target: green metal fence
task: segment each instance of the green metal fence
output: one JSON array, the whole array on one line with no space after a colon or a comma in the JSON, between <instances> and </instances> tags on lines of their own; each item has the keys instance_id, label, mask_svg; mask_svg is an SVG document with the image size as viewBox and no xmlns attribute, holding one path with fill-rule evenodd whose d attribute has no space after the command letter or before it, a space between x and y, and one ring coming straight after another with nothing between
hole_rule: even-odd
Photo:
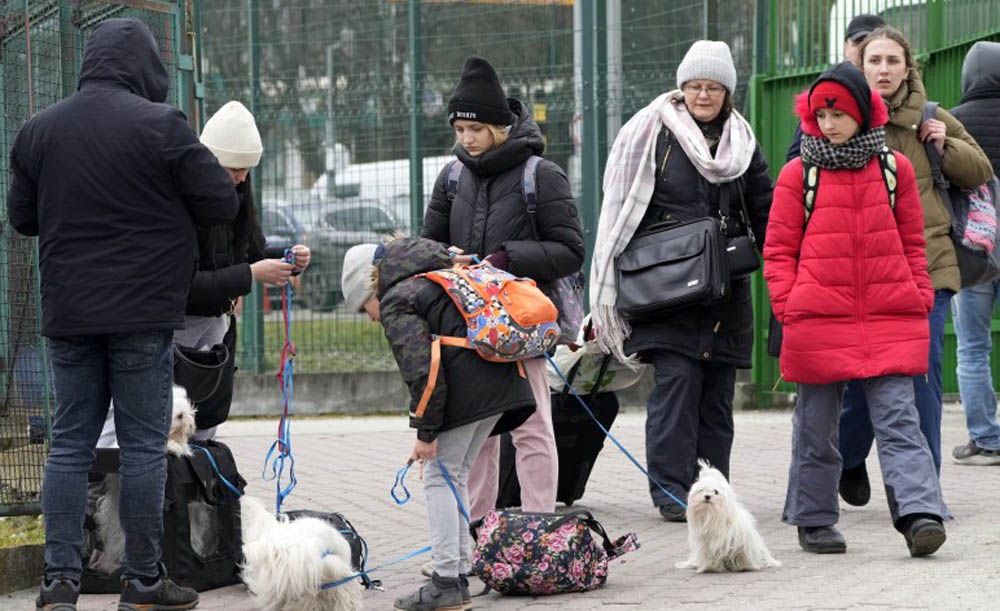
<instances>
[{"instance_id":1,"label":"green metal fence","mask_svg":"<svg viewBox=\"0 0 1000 611\"><path fill-rule=\"evenodd\" d=\"M297 371L341 371L391 369L395 366L378 326L340 306L340 267L344 251L353 244L377 239L384 228L416 233L437 174L449 159L453 136L446 121L445 106L467 55L481 54L495 65L509 95L523 100L541 126L547 142L546 156L568 170L589 240L593 240L606 152L621 123L659 94L674 87L674 70L693 41L705 37L726 39L733 48L740 74L739 99L742 103L752 66L754 2L745 0L622 0L487 2L359 0L265 3L254 0L215 0L202 6L207 113L236 98L253 108L264 140L265 155L254 177L265 231L277 240L306 242L313 249L313 262L297 287L293 308ZM277 291L270 290L266 299L256 291L247 301L241 331L240 367L245 371L274 371L283 339Z\"/></svg>"},{"instance_id":2,"label":"green metal fence","mask_svg":"<svg viewBox=\"0 0 1000 611\"><path fill-rule=\"evenodd\" d=\"M960 80L962 63L969 46L978 39L1000 40L1000 2L993 0L839 0L832 2L802 2L795 0L772 0L758 4L758 20L768 24L766 51L759 55L752 87L750 118L775 177L781 169L797 123L793 110L793 97L806 88L819 73L831 64L842 61L843 33L852 16L863 13L878 14L908 37L919 62L929 99L937 100L946 108L956 105L961 97ZM755 337L753 379L756 385L756 405L765 406L771 403L773 391L784 393L794 390L794 386L781 381L777 360L765 354L770 309L766 286L759 274L754 280ZM943 362L943 388L946 393L958 393L954 332L949 321L946 332ZM994 321L993 380L1000 381L1000 329Z\"/></svg>"},{"instance_id":3,"label":"green metal fence","mask_svg":"<svg viewBox=\"0 0 1000 611\"><path fill-rule=\"evenodd\" d=\"M0 515L39 512L41 474L48 448L49 415L52 404L52 390L44 340L40 337L36 240L18 236L7 222L6 195L9 184L7 157L17 133L24 120L76 91L78 70L87 35L101 20L111 17L135 17L148 24L159 44L162 58L176 78L171 88L170 101L186 109L195 92L187 73L193 65L190 54L178 51L190 43L183 38L184 4L150 0L107 2L70 0L42 2L22 0L15 2L0 2L0 147L4 159L0 166L0 191L5 195L0 202Z\"/></svg>"}]
</instances>

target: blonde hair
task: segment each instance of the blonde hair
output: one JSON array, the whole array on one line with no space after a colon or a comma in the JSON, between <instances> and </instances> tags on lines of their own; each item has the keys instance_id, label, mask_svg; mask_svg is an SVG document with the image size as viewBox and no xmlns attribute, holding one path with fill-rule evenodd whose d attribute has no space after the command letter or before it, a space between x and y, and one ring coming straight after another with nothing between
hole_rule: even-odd
<instances>
[{"instance_id":1,"label":"blonde hair","mask_svg":"<svg viewBox=\"0 0 1000 611\"><path fill-rule=\"evenodd\" d=\"M483 123L483 124L491 134L493 138L493 144L490 150L498 147L505 143L509 138L511 126L506 126L490 123ZM456 134L455 144L460 146L460 140L458 135Z\"/></svg>"}]
</instances>

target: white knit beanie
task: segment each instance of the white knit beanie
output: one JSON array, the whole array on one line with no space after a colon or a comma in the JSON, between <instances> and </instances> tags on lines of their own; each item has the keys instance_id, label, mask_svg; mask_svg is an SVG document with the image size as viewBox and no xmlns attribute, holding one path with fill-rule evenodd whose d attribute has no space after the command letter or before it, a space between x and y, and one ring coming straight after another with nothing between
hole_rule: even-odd
<instances>
[{"instance_id":1,"label":"white knit beanie","mask_svg":"<svg viewBox=\"0 0 1000 611\"><path fill-rule=\"evenodd\" d=\"M737 75L730 49L726 42L720 41L701 40L695 42L688 51L677 69L677 87L682 88L685 83L692 80L705 79L716 81L725 87L733 95L737 82Z\"/></svg>"},{"instance_id":2,"label":"white knit beanie","mask_svg":"<svg viewBox=\"0 0 1000 611\"><path fill-rule=\"evenodd\" d=\"M372 295L371 278L373 266L372 262L377 246L373 244L362 244L351 247L345 254L342 271L342 290L345 305L350 312L360 312L364 304Z\"/></svg>"},{"instance_id":3,"label":"white knit beanie","mask_svg":"<svg viewBox=\"0 0 1000 611\"><path fill-rule=\"evenodd\" d=\"M206 122L200 140L214 154L223 168L242 169L258 166L263 150L261 138L253 117L247 108L238 101L228 101Z\"/></svg>"}]
</instances>

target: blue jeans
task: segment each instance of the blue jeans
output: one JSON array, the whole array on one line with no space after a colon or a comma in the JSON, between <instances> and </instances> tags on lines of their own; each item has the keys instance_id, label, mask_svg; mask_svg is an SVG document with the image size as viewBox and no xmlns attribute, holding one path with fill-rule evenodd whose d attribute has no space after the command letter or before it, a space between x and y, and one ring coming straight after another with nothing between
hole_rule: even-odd
<instances>
[{"instance_id":1,"label":"blue jeans","mask_svg":"<svg viewBox=\"0 0 1000 611\"><path fill-rule=\"evenodd\" d=\"M1000 450L1000 428L997 421L997 402L990 370L991 340L991 322L995 301L1000 299L1000 280L962 289L953 300L953 318L958 344L958 362L957 373L961 398L966 415L967 426L971 440L981 449Z\"/></svg>"},{"instance_id":2,"label":"blue jeans","mask_svg":"<svg viewBox=\"0 0 1000 611\"><path fill-rule=\"evenodd\" d=\"M49 340L49 351L54 375L56 406L52 427L52 441L43 479L42 502L46 535L45 560L47 578L68 577L79 581L81 573L81 550L87 493L87 475L95 455L95 447L112 399L115 404L115 421L120 448L121 495L119 513L126 541L123 565L123 578L159 576L160 542L163 532L162 514L166 473L166 444L172 408L172 332L164 330L139 333L54 338Z\"/></svg>"},{"instance_id":3,"label":"blue jeans","mask_svg":"<svg viewBox=\"0 0 1000 611\"><path fill-rule=\"evenodd\" d=\"M924 435L930 448L936 471L940 474L941 456L942 382L942 366L941 357L943 349L944 331L949 305L953 292L949 290L937 290L935 294L934 306L929 316L930 334L930 344L927 375L913 376L916 406L920 421L920 429ZM870 451L875 438L863 389L857 381L851 380L845 393L840 416L840 428L839 447L844 469L856 468L864 462Z\"/></svg>"}]
</instances>

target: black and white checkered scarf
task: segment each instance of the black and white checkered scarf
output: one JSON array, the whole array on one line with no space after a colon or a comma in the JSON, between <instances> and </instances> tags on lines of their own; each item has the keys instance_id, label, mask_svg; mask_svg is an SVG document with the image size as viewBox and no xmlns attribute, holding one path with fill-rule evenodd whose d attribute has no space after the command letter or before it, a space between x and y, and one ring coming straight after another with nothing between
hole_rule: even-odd
<instances>
[{"instance_id":1,"label":"black and white checkered scarf","mask_svg":"<svg viewBox=\"0 0 1000 611\"><path fill-rule=\"evenodd\" d=\"M832 145L828 139L816 137L803 133L801 143L801 155L804 160L823 169L855 169L863 167L881 150L885 143L885 127L875 127L862 134L857 135L841 145Z\"/></svg>"}]
</instances>

